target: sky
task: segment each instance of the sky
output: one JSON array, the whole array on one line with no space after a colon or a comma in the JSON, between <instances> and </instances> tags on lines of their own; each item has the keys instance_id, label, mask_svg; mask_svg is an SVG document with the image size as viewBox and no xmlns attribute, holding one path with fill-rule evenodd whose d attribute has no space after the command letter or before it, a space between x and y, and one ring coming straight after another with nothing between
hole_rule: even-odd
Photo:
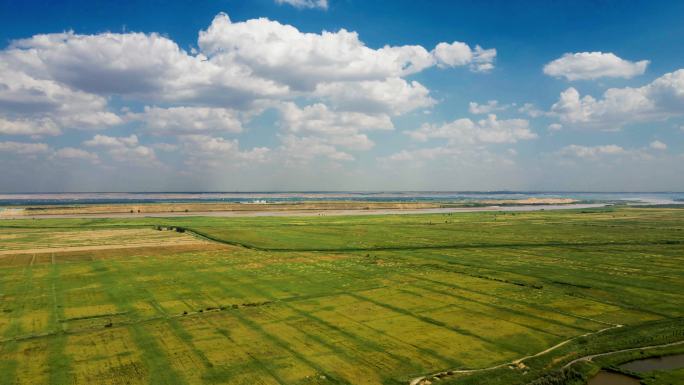
<instances>
[{"instance_id":1,"label":"sky","mask_svg":"<svg viewBox=\"0 0 684 385\"><path fill-rule=\"evenodd\" d=\"M258 0L144 1L0 0L0 192L147 191L254 191L433 190L466 191L510 190L569 191L684 191L684 13L684 1L472 1Z\"/></svg>"}]
</instances>

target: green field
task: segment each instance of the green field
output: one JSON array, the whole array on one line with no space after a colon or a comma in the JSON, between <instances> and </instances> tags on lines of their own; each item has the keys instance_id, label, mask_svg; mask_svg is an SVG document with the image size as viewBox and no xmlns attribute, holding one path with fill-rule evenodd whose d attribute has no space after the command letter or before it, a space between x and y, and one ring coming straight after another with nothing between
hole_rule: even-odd
<instances>
[{"instance_id":1,"label":"green field","mask_svg":"<svg viewBox=\"0 0 684 385\"><path fill-rule=\"evenodd\" d=\"M562 372L557 371L574 359L595 353L684 340L684 209L608 208L582 211L333 217L86 219L0 220L0 384L408 384L411 379L444 371L498 367L490 370L443 375L440 384L572 384L598 370L598 365L581 362ZM684 382L682 371L672 371L661 384ZM186 231L156 230L157 225L179 227ZM567 340L571 341L543 354L534 355ZM525 356L533 356L513 366L507 364Z\"/></svg>"}]
</instances>

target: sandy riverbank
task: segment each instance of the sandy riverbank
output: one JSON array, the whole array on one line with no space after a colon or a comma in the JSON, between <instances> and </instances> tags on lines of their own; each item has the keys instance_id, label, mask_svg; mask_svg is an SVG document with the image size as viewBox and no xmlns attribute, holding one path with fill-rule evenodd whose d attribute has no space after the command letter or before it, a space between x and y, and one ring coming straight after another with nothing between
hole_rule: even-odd
<instances>
[{"instance_id":1,"label":"sandy riverbank","mask_svg":"<svg viewBox=\"0 0 684 385\"><path fill-rule=\"evenodd\" d=\"M216 211L170 212L139 213L135 212L99 213L37 214L0 216L1 219L62 218L133 218L156 217L179 217L198 216L221 217L257 217L280 216L338 216L423 214L505 211L512 212L535 211L569 209L581 209L602 207L606 204L574 204L547 204L499 206L495 205L479 207L411 208L353 209L328 209L292 210Z\"/></svg>"}]
</instances>

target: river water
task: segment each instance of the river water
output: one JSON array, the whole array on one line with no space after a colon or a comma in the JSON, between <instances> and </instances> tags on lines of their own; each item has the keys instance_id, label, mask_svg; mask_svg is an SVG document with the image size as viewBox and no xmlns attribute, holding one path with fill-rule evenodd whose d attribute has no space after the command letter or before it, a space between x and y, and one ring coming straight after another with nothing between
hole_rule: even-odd
<instances>
[{"instance_id":1,"label":"river water","mask_svg":"<svg viewBox=\"0 0 684 385\"><path fill-rule=\"evenodd\" d=\"M640 381L636 379L622 374L605 371L602 370L587 383L587 385L640 385Z\"/></svg>"},{"instance_id":2,"label":"river water","mask_svg":"<svg viewBox=\"0 0 684 385\"><path fill-rule=\"evenodd\" d=\"M636 372L643 372L655 370L672 370L682 368L684 368L684 354L679 354L677 355L673 355L661 357L656 357L637 360L629 362L620 366L620 368Z\"/></svg>"},{"instance_id":3,"label":"river water","mask_svg":"<svg viewBox=\"0 0 684 385\"><path fill-rule=\"evenodd\" d=\"M680 354L669 356L649 358L631 361L627 363L620 365L620 368L634 372L645 372L657 370L664 371L684 368L684 354ZM587 385L639 385L640 381L632 377L617 373L602 370L589 381Z\"/></svg>"}]
</instances>

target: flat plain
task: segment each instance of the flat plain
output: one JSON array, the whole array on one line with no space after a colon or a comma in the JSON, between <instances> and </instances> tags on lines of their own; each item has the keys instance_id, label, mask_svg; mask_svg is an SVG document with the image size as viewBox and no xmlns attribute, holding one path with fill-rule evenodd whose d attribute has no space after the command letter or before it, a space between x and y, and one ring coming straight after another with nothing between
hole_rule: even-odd
<instances>
[{"instance_id":1,"label":"flat plain","mask_svg":"<svg viewBox=\"0 0 684 385\"><path fill-rule=\"evenodd\" d=\"M0 221L0 384L400 384L434 382L460 384L580 384L599 369L596 363L576 359L598 353L684 341L684 209L613 208L509 213L501 212L385 216L220 218L198 217L93 219L28 219Z\"/></svg>"}]
</instances>

